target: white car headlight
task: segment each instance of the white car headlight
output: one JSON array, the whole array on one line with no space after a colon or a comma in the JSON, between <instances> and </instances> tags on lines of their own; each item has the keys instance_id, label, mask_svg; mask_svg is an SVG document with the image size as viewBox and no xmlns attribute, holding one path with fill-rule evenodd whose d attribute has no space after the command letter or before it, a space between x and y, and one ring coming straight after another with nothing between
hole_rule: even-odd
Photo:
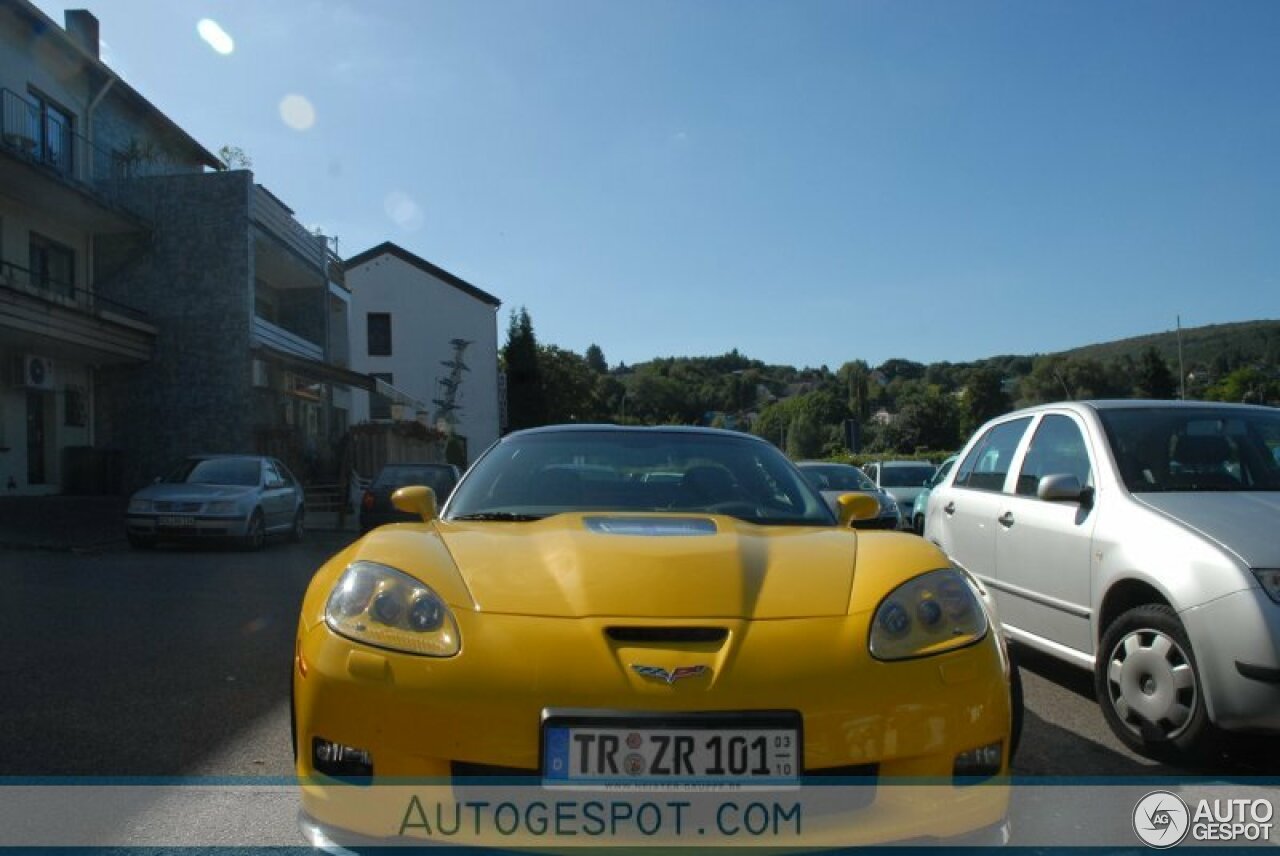
<instances>
[{"instance_id":1,"label":"white car headlight","mask_svg":"<svg viewBox=\"0 0 1280 856\"><path fill-rule=\"evenodd\" d=\"M923 574L900 585L881 601L873 616L868 645L872 656L881 660L897 660L930 656L973 644L985 636L988 629L986 614L964 575L953 567Z\"/></svg>"},{"instance_id":2,"label":"white car headlight","mask_svg":"<svg viewBox=\"0 0 1280 856\"><path fill-rule=\"evenodd\" d=\"M128 513L147 513L153 511L153 501L145 499L131 499L128 506Z\"/></svg>"},{"instance_id":3,"label":"white car headlight","mask_svg":"<svg viewBox=\"0 0 1280 856\"><path fill-rule=\"evenodd\" d=\"M326 624L336 633L356 641L379 647L412 654L436 657L452 657L460 651L460 638L456 621L444 601L427 585L395 569L372 562L358 561L347 568L330 594L325 611Z\"/></svg>"},{"instance_id":4,"label":"white car headlight","mask_svg":"<svg viewBox=\"0 0 1280 856\"><path fill-rule=\"evenodd\" d=\"M1264 591L1275 602L1280 603L1280 569L1254 569L1254 573Z\"/></svg>"},{"instance_id":5,"label":"white car headlight","mask_svg":"<svg viewBox=\"0 0 1280 856\"><path fill-rule=\"evenodd\" d=\"M214 514L233 514L236 510L236 503L233 501L215 501L209 503L206 508L207 513Z\"/></svg>"}]
</instances>

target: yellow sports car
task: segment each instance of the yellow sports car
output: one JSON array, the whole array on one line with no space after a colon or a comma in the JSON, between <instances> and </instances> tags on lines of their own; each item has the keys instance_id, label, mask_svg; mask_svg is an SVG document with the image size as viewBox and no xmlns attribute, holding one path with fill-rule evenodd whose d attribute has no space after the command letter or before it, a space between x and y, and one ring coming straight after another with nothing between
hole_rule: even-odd
<instances>
[{"instance_id":1,"label":"yellow sports car","mask_svg":"<svg viewBox=\"0 0 1280 856\"><path fill-rule=\"evenodd\" d=\"M511 433L472 466L439 514L427 487L401 488L394 501L423 520L380 527L332 558L313 578L302 605L293 674L294 745L302 788L302 831L317 845L413 840L518 846L649 842L833 846L927 839L1000 843L1006 836L1007 774L1020 703L992 607L977 583L916 535L854 530L852 520L877 513L874 500L856 493L840 498L837 515L777 448L756 437L713 429L562 426Z\"/></svg>"}]
</instances>

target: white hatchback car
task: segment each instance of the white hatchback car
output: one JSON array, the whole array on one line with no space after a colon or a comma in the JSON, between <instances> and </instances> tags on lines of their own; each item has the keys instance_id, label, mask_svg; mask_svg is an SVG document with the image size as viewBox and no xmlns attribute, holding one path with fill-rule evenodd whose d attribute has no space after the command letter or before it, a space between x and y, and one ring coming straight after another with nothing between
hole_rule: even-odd
<instances>
[{"instance_id":1,"label":"white hatchback car","mask_svg":"<svg viewBox=\"0 0 1280 856\"><path fill-rule=\"evenodd\" d=\"M1109 726L1128 746L1151 753L1201 751L1211 745L1214 728L1280 733L1280 466L1280 409L1206 402L1100 401L1047 405L1008 414L983 425L962 451L959 464L929 498L925 535L993 592L1008 636L1055 657L1093 670L1096 692Z\"/></svg>"}]
</instances>

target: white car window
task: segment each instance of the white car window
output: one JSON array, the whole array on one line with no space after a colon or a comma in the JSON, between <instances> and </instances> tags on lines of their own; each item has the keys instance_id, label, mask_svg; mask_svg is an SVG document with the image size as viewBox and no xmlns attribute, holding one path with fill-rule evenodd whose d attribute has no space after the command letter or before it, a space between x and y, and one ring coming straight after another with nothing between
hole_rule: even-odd
<instances>
[{"instance_id":1,"label":"white car window","mask_svg":"<svg viewBox=\"0 0 1280 856\"><path fill-rule=\"evenodd\" d=\"M961 464L954 482L954 486L991 491L1002 490L1013 456L1032 417L1025 417L994 425L973 448Z\"/></svg>"},{"instance_id":2,"label":"white car window","mask_svg":"<svg viewBox=\"0 0 1280 856\"><path fill-rule=\"evenodd\" d=\"M1075 422L1069 417L1059 414L1049 414L1043 418L1036 430L1018 476L1015 491L1020 495L1035 496L1041 477L1062 474L1074 475L1082 486L1092 486L1092 471L1084 438Z\"/></svg>"}]
</instances>

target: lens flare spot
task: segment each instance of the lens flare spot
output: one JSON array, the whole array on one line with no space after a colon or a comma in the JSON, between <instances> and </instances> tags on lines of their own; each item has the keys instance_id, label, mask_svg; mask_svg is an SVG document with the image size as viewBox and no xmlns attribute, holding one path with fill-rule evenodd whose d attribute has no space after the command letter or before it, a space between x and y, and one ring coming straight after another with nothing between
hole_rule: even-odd
<instances>
[{"instance_id":1,"label":"lens flare spot","mask_svg":"<svg viewBox=\"0 0 1280 856\"><path fill-rule=\"evenodd\" d=\"M235 47L233 39L217 22L211 19L206 18L200 20L197 25L197 34L216 52L224 56L233 53Z\"/></svg>"},{"instance_id":2,"label":"lens flare spot","mask_svg":"<svg viewBox=\"0 0 1280 856\"><path fill-rule=\"evenodd\" d=\"M422 210L414 200L407 194L401 191L395 191L387 195L384 201L384 209L389 219L402 229L413 231L418 229L423 225L424 217Z\"/></svg>"},{"instance_id":3,"label":"lens flare spot","mask_svg":"<svg viewBox=\"0 0 1280 856\"><path fill-rule=\"evenodd\" d=\"M280 101L279 110L282 121L289 127L298 131L305 131L314 126L316 119L315 108L307 98L298 94L288 94Z\"/></svg>"}]
</instances>

